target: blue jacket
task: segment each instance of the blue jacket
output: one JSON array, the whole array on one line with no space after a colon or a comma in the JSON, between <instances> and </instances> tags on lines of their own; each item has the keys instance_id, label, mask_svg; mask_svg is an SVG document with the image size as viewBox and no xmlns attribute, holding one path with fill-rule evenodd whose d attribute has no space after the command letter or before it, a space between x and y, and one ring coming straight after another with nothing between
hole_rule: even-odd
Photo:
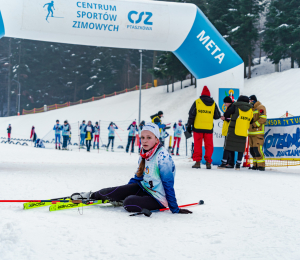
<instances>
[{"instance_id":1,"label":"blue jacket","mask_svg":"<svg viewBox=\"0 0 300 260\"><path fill-rule=\"evenodd\" d=\"M93 125L90 125L91 129L92 127L91 135L91 139L93 139L93 133L95 132L94 129ZM86 125L84 129L85 134L85 138L87 138L87 129L88 125Z\"/></svg>"},{"instance_id":2,"label":"blue jacket","mask_svg":"<svg viewBox=\"0 0 300 260\"><path fill-rule=\"evenodd\" d=\"M69 136L70 135L71 127L68 123L67 125L63 125L62 128L62 135L65 136Z\"/></svg>"},{"instance_id":3,"label":"blue jacket","mask_svg":"<svg viewBox=\"0 0 300 260\"><path fill-rule=\"evenodd\" d=\"M133 124L130 124L127 130L129 130L129 136L135 136L135 132L138 131L137 125L134 126Z\"/></svg>"},{"instance_id":4,"label":"blue jacket","mask_svg":"<svg viewBox=\"0 0 300 260\"><path fill-rule=\"evenodd\" d=\"M157 183L154 188L153 192L145 189L145 184L143 185L144 180L145 172L141 178L136 176L129 181L129 184L134 183L138 183L141 188L146 192L150 194L154 198L155 198L162 207L166 207L168 205L172 213L178 213L179 211L174 189L174 179L176 170L175 165L171 157L168 153L164 147L160 147L156 153L157 154L151 157L157 160L151 163L153 167L148 167L148 171L152 171L154 169L158 166L159 174L160 179L158 181L156 178L156 182L162 182L162 187ZM152 194L158 194L158 193L162 194L160 190L163 186L163 193L165 193L165 197L156 197ZM157 175L157 173L147 172L147 177L152 174ZM158 187L158 190L155 190L155 187ZM164 204L167 200L167 205ZM141 157L139 161L141 161ZM146 163L147 166L147 160Z\"/></svg>"},{"instance_id":5,"label":"blue jacket","mask_svg":"<svg viewBox=\"0 0 300 260\"><path fill-rule=\"evenodd\" d=\"M53 128L54 131L55 129L55 134L58 135L60 135L63 128L63 126L59 124L55 124Z\"/></svg>"},{"instance_id":6,"label":"blue jacket","mask_svg":"<svg viewBox=\"0 0 300 260\"><path fill-rule=\"evenodd\" d=\"M81 134L85 134L85 130L86 124L81 124L79 129L81 130L80 133Z\"/></svg>"}]
</instances>

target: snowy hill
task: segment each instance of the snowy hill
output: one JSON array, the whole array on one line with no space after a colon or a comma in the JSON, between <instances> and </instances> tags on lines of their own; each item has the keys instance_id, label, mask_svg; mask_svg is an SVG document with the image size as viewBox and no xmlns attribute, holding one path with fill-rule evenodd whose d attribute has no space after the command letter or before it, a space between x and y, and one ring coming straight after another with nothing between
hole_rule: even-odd
<instances>
[{"instance_id":1,"label":"snowy hill","mask_svg":"<svg viewBox=\"0 0 300 260\"><path fill-rule=\"evenodd\" d=\"M127 133L126 129L133 120L138 118L138 91L127 93L88 103L55 110L44 113L34 114L22 116L6 117L0 118L0 136L6 136L6 128L9 123L12 124L13 131L12 133L13 137L29 138L30 132L32 125L36 126L36 131L39 137L44 137L52 129L57 118L62 122L67 119L71 123L81 122L83 119L95 121L101 120L101 135L106 137L108 124L112 121L116 122L124 131L118 131L121 138L126 139ZM297 68L278 73L274 73L260 76L245 81L244 95L256 94L258 98L267 107L268 118L280 117L287 111L296 116L300 110L300 104L298 101L300 82L300 69ZM142 113L141 120L150 121L150 116L156 113L161 109L164 113L163 121L167 123L173 123L180 119L186 121L188 117L188 112L192 104L196 98L196 89L192 86L186 88L180 89L180 83L175 83L175 92L166 93L166 86L162 86L146 90L142 90ZM182 86L188 85L190 81L186 80ZM171 85L169 89L171 92Z\"/></svg>"}]
</instances>

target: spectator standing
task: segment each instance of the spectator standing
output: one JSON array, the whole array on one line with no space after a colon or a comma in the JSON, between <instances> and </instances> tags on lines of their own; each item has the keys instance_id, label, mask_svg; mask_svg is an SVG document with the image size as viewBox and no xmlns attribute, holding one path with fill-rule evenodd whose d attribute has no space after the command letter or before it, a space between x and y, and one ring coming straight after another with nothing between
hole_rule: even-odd
<instances>
[{"instance_id":1,"label":"spectator standing","mask_svg":"<svg viewBox=\"0 0 300 260\"><path fill-rule=\"evenodd\" d=\"M12 128L10 123L7 129L8 138L8 142L10 142L11 136L11 134Z\"/></svg>"},{"instance_id":2,"label":"spectator standing","mask_svg":"<svg viewBox=\"0 0 300 260\"><path fill-rule=\"evenodd\" d=\"M194 102L189 112L189 116L187 130L190 134L193 130L194 142L194 148L193 159L196 163L191 168L201 168L202 152L202 144L204 140L205 154L204 158L206 162L206 168L211 169L212 158L213 150L213 126L214 128L213 120L221 117L219 109L212 97L210 97L210 92L206 85L203 87L202 93L199 99Z\"/></svg>"}]
</instances>

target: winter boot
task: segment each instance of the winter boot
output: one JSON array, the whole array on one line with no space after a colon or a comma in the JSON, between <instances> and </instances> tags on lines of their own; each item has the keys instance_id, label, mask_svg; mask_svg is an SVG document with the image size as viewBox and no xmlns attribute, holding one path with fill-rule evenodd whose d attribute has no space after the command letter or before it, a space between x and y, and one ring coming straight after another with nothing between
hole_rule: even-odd
<instances>
[{"instance_id":1,"label":"winter boot","mask_svg":"<svg viewBox=\"0 0 300 260\"><path fill-rule=\"evenodd\" d=\"M265 171L265 167L257 167L257 170L261 171Z\"/></svg>"},{"instance_id":2,"label":"winter boot","mask_svg":"<svg viewBox=\"0 0 300 260\"><path fill-rule=\"evenodd\" d=\"M206 169L211 169L211 163L207 162L206 163Z\"/></svg>"},{"instance_id":3,"label":"winter boot","mask_svg":"<svg viewBox=\"0 0 300 260\"><path fill-rule=\"evenodd\" d=\"M241 163L239 163L237 162L235 166L235 170L240 170Z\"/></svg>"},{"instance_id":4,"label":"winter boot","mask_svg":"<svg viewBox=\"0 0 300 260\"><path fill-rule=\"evenodd\" d=\"M171 151L171 155L174 155L174 148L172 148Z\"/></svg>"},{"instance_id":5,"label":"winter boot","mask_svg":"<svg viewBox=\"0 0 300 260\"><path fill-rule=\"evenodd\" d=\"M114 152L113 147L111 148L111 152Z\"/></svg>"},{"instance_id":6,"label":"winter boot","mask_svg":"<svg viewBox=\"0 0 300 260\"><path fill-rule=\"evenodd\" d=\"M221 166L220 164L217 168L220 169L226 169L226 161L224 161L222 160Z\"/></svg>"},{"instance_id":7,"label":"winter boot","mask_svg":"<svg viewBox=\"0 0 300 260\"><path fill-rule=\"evenodd\" d=\"M199 161L195 162L195 163L192 167L192 168L196 168L197 169L201 168L201 166L200 161Z\"/></svg>"},{"instance_id":8,"label":"winter boot","mask_svg":"<svg viewBox=\"0 0 300 260\"><path fill-rule=\"evenodd\" d=\"M94 141L93 148L94 150L95 148L95 143Z\"/></svg>"},{"instance_id":9,"label":"winter boot","mask_svg":"<svg viewBox=\"0 0 300 260\"><path fill-rule=\"evenodd\" d=\"M61 150L60 144L59 146L59 150Z\"/></svg>"},{"instance_id":10,"label":"winter boot","mask_svg":"<svg viewBox=\"0 0 300 260\"><path fill-rule=\"evenodd\" d=\"M108 150L108 146L106 150L107 152Z\"/></svg>"},{"instance_id":11,"label":"winter boot","mask_svg":"<svg viewBox=\"0 0 300 260\"><path fill-rule=\"evenodd\" d=\"M179 148L177 148L177 152L176 155L179 156Z\"/></svg>"},{"instance_id":12,"label":"winter boot","mask_svg":"<svg viewBox=\"0 0 300 260\"><path fill-rule=\"evenodd\" d=\"M228 169L233 168L234 168L234 165L227 164L226 167L226 168L230 168Z\"/></svg>"},{"instance_id":13,"label":"winter boot","mask_svg":"<svg viewBox=\"0 0 300 260\"><path fill-rule=\"evenodd\" d=\"M250 170L257 170L258 169L256 165L252 165L254 166L247 168Z\"/></svg>"},{"instance_id":14,"label":"winter boot","mask_svg":"<svg viewBox=\"0 0 300 260\"><path fill-rule=\"evenodd\" d=\"M55 149L57 149L57 146L55 146Z\"/></svg>"}]
</instances>

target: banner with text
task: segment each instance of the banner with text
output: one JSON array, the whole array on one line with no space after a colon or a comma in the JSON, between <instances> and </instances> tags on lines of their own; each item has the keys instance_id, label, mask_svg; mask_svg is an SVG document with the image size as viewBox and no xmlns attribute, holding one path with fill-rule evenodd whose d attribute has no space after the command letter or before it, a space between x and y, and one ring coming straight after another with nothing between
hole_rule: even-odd
<instances>
[{"instance_id":1,"label":"banner with text","mask_svg":"<svg viewBox=\"0 0 300 260\"><path fill-rule=\"evenodd\" d=\"M282 118L268 119L266 124L265 131L265 136L264 151L266 159L300 159L300 117L292 117L288 118Z\"/></svg>"}]
</instances>

